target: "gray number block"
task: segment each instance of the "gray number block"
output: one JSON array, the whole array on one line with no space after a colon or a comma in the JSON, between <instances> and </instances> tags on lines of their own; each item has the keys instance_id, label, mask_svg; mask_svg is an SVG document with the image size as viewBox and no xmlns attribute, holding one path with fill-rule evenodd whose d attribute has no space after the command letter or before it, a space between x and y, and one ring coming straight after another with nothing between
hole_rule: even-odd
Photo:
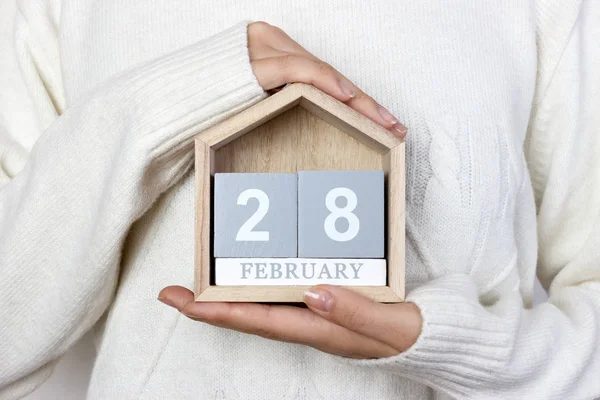
<instances>
[{"instance_id":1,"label":"gray number block","mask_svg":"<svg viewBox=\"0 0 600 400\"><path fill-rule=\"evenodd\" d=\"M297 175L278 173L217 173L214 177L214 242L213 252L215 257L297 257Z\"/></svg>"},{"instance_id":2,"label":"gray number block","mask_svg":"<svg viewBox=\"0 0 600 400\"><path fill-rule=\"evenodd\" d=\"M298 176L298 257L349 258L384 258L384 178L383 171L299 171Z\"/></svg>"}]
</instances>

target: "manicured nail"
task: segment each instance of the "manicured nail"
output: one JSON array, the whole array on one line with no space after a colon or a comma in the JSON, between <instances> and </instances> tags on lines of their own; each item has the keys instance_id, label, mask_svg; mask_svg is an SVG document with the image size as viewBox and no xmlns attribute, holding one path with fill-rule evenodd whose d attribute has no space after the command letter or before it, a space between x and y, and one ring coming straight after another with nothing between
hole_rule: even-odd
<instances>
[{"instance_id":1,"label":"manicured nail","mask_svg":"<svg viewBox=\"0 0 600 400\"><path fill-rule=\"evenodd\" d=\"M400 138L404 138L406 136L407 132L407 127L400 123L401 122L396 122L392 127L393 131L395 131L396 135Z\"/></svg>"},{"instance_id":2,"label":"manicured nail","mask_svg":"<svg viewBox=\"0 0 600 400\"><path fill-rule=\"evenodd\" d=\"M383 119L390 123L394 124L398 123L398 121L391 113L381 106L378 106L378 109L379 113Z\"/></svg>"},{"instance_id":3,"label":"manicured nail","mask_svg":"<svg viewBox=\"0 0 600 400\"><path fill-rule=\"evenodd\" d=\"M331 310L333 305L333 296L327 291L322 289L314 288L304 293L304 302L311 307L315 308L322 311L327 312Z\"/></svg>"},{"instance_id":4,"label":"manicured nail","mask_svg":"<svg viewBox=\"0 0 600 400\"><path fill-rule=\"evenodd\" d=\"M170 299L166 297L159 296L157 299L163 303L169 306L174 307L175 307L174 303L172 303Z\"/></svg>"},{"instance_id":5,"label":"manicured nail","mask_svg":"<svg viewBox=\"0 0 600 400\"><path fill-rule=\"evenodd\" d=\"M354 98L355 96L355 92L348 83L343 80L340 80L339 83L341 89L343 93L351 98Z\"/></svg>"}]
</instances>

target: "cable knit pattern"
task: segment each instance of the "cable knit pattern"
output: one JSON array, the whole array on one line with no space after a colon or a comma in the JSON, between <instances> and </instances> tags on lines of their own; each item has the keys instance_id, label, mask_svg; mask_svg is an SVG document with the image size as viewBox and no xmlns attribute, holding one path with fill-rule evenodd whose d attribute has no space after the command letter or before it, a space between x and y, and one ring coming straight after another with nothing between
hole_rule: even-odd
<instances>
[{"instance_id":1,"label":"cable knit pattern","mask_svg":"<svg viewBox=\"0 0 600 400\"><path fill-rule=\"evenodd\" d=\"M486 2L426 0L421 1L307 0L300 2L223 0L216 2L153 0L20 0L12 35L0 36L0 302L0 399L16 399L33 390L51 375L58 360L84 332L94 329L98 351L88 392L88 399L439 399L592 399L600 395L600 127L600 47L600 1L554 0ZM194 215L193 137L215 123L255 103L267 96L254 77L247 50L247 22L262 19L281 27L313 53L339 69L408 126L406 162L406 297L422 311L424 326L418 341L401 355L375 360L354 360L333 356L301 345L271 341L191 321L155 299L166 284L193 285ZM549 294L548 302L530 308L536 272Z\"/></svg>"}]
</instances>

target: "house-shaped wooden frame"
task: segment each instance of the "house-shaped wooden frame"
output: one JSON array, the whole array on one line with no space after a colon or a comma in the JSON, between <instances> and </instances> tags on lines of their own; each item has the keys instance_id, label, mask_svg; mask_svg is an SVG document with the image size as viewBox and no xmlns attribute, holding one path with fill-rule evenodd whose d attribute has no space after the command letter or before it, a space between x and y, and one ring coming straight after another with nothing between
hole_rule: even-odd
<instances>
[{"instance_id":1,"label":"house-shaped wooden frame","mask_svg":"<svg viewBox=\"0 0 600 400\"><path fill-rule=\"evenodd\" d=\"M405 143L385 129L346 105L310 85L295 83L236 115L202 132L195 141L196 192L195 237L195 301L265 302L301 302L307 286L215 286L212 271L214 264L211 245L212 235L211 217L212 209L212 178L215 172L296 172L300 170L364 170L383 169L385 174L386 225L385 229L387 270L387 286L355 286L350 288L380 302L399 302L404 300L405 230Z\"/></svg>"}]
</instances>

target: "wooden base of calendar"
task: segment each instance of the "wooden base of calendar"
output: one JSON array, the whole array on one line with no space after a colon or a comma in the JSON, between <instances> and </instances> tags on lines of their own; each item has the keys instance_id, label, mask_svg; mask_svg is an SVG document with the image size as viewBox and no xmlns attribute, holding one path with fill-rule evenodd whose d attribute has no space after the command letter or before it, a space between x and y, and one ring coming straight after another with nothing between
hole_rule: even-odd
<instances>
[{"instance_id":1,"label":"wooden base of calendar","mask_svg":"<svg viewBox=\"0 0 600 400\"><path fill-rule=\"evenodd\" d=\"M386 241L385 258L387 266L386 286L348 286L378 302L399 302L404 300L404 267L405 211L404 195L405 179L404 143L382 127L340 102L309 85L293 84L255 105L201 133L196 140L196 182L195 295L196 301L267 302L303 302L303 292L310 286L216 286L214 279L215 260L211 248L212 231L211 220L212 199L211 178L215 172L285 172L294 173L300 170L383 170L385 174L386 228L385 233Z\"/></svg>"}]
</instances>

